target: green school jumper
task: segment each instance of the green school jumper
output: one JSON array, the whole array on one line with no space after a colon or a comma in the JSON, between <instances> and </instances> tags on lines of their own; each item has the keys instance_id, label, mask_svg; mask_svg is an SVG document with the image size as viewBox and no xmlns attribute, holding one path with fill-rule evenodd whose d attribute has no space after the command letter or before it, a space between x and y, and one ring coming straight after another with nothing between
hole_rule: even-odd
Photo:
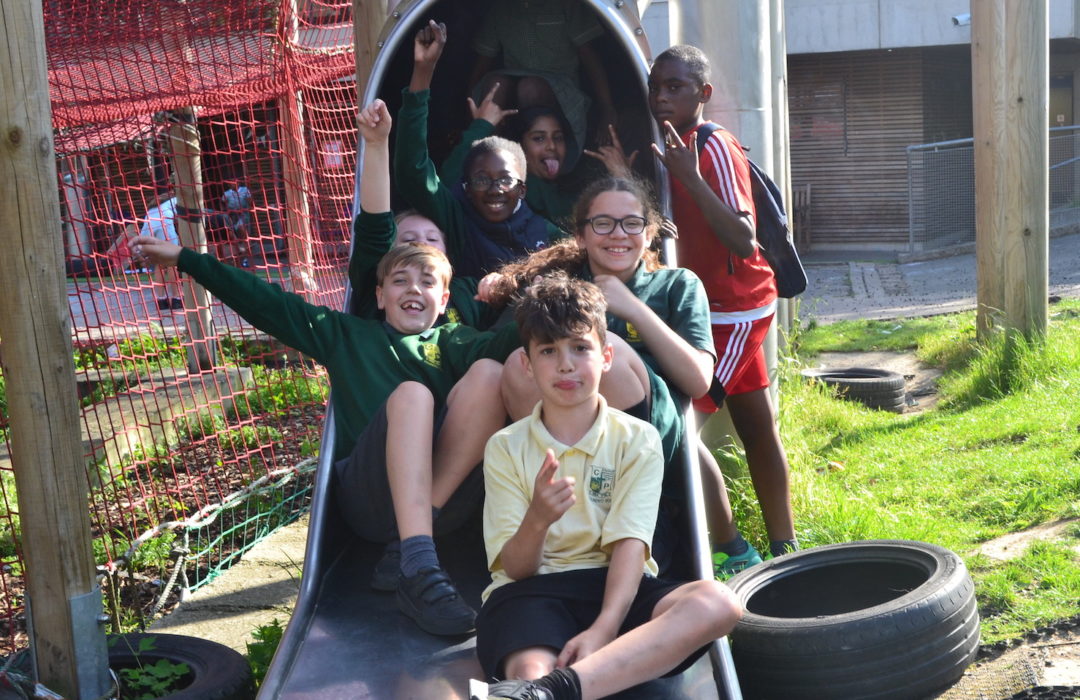
<instances>
[{"instance_id":1,"label":"green school jumper","mask_svg":"<svg viewBox=\"0 0 1080 700\"><path fill-rule=\"evenodd\" d=\"M692 347L714 353L708 302L703 285L694 273L682 268L663 268L649 273L642 262L627 283L628 289ZM669 463L683 437L685 427L683 416L691 400L663 377L659 363L650 352L632 324L609 313L607 317L607 330L622 338L637 351L649 371L653 399L651 408L650 421L661 434L665 459ZM583 279L593 281L587 263L579 276Z\"/></svg>"},{"instance_id":2,"label":"green school jumper","mask_svg":"<svg viewBox=\"0 0 1080 700\"><path fill-rule=\"evenodd\" d=\"M497 333L480 331L461 324L444 324L419 334L403 335L384 322L366 319L312 304L248 272L221 263L211 256L183 249L177 266L255 327L326 366L332 389L337 436L335 460L349 456L356 439L392 391L404 381L419 381L431 390L440 409L451 389L477 359L488 358L502 362L520 344L516 324L509 324Z\"/></svg>"},{"instance_id":3,"label":"green school jumper","mask_svg":"<svg viewBox=\"0 0 1080 700\"><path fill-rule=\"evenodd\" d=\"M381 319L383 314L378 310L375 295L377 283L376 271L379 261L392 247L397 231L393 215L389 212L374 214L361 210L354 223L354 243L349 265L349 278L352 289L355 314L361 318ZM475 299L478 284L477 279L453 276L450 283L450 299L446 312L436 323L459 323L483 330L493 327L501 313L485 303Z\"/></svg>"}]
</instances>

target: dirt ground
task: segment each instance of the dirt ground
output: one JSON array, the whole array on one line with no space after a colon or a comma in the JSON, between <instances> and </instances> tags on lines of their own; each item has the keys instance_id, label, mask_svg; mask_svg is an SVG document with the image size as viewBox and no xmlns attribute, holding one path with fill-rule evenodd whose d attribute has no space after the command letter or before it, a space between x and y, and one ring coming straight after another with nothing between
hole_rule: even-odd
<instances>
[{"instance_id":1,"label":"dirt ground","mask_svg":"<svg viewBox=\"0 0 1080 700\"><path fill-rule=\"evenodd\" d=\"M979 657L957 684L938 696L943 700L1004 700L1015 697L1080 698L1080 615L1073 619L1043 630L1034 631L1019 640L983 648ZM818 366L834 368L868 367L898 372L907 379L908 406L904 414L920 413L936 405L938 398L937 383L942 371L922 364L913 353L888 352L835 352L819 354ZM1047 523L983 543L979 551L989 557L1004 561L1021 554L1029 543L1038 539L1058 539L1080 518L1073 518ZM1080 557L1080 543L1075 546Z\"/></svg>"}]
</instances>

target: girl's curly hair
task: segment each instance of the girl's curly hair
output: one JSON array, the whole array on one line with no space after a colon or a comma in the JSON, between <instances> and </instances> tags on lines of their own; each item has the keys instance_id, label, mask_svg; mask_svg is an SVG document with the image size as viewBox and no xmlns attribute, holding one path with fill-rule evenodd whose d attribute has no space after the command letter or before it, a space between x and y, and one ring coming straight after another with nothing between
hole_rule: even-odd
<instances>
[{"instance_id":1,"label":"girl's curly hair","mask_svg":"<svg viewBox=\"0 0 1080 700\"><path fill-rule=\"evenodd\" d=\"M515 296L528 286L538 277L544 277L557 272L563 272L574 277L579 276L588 261L586 249L579 247L576 239L566 238L533 253L527 257L502 266L497 272L503 277L493 286L489 303L499 309L512 302ZM629 192L641 203L647 223L645 232L655 244L659 239L658 233L660 218L648 188L638 180L615 177L606 177L591 183L584 191L573 208L573 222L581 236L589 210L596 197L606 192L621 191ZM647 270L652 271L662 268L658 253L651 247L644 251L643 260Z\"/></svg>"}]
</instances>

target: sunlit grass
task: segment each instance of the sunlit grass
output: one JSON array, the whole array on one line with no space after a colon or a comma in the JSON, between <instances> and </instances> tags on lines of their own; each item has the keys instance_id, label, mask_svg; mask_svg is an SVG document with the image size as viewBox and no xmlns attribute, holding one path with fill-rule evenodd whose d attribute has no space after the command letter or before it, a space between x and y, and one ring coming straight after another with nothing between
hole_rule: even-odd
<instances>
[{"instance_id":1,"label":"sunlit grass","mask_svg":"<svg viewBox=\"0 0 1080 700\"><path fill-rule=\"evenodd\" d=\"M906 321L846 322L806 329L795 339L799 355L782 363L781 430L792 467L793 504L799 538L804 547L863 539L908 539L932 542L952 549L969 561L984 617L984 640L1001 639L1077 613L1075 600L1080 600L1080 556L1064 542L1038 542L1023 556L1010 563L995 562L975 553L980 542L1046 522L1080 514L1080 381L1080 302L1069 301L1054 305L1046 342L999 339L983 347L975 343L973 313ZM938 406L919 414L901 415L872 410L835 398L820 386L802 381L797 371L808 354L829 351L906 350L945 370ZM733 447L720 455L741 529L757 545L767 541L741 451Z\"/></svg>"}]
</instances>

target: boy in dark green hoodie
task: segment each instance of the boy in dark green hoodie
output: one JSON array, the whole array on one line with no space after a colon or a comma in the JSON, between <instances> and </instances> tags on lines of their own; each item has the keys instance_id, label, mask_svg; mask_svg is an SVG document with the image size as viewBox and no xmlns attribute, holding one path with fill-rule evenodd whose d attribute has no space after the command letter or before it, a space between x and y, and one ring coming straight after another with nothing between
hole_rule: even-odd
<instances>
[{"instance_id":1,"label":"boy in dark green hoodie","mask_svg":"<svg viewBox=\"0 0 1080 700\"><path fill-rule=\"evenodd\" d=\"M427 245L398 245L384 256L377 267L376 303L386 320L364 319L310 303L252 274L224 264L211 257L153 237L137 237L131 244L134 263L178 267L254 326L325 365L332 386L337 443L334 492L347 522L358 535L373 541L401 540L399 571L387 573L380 587L396 589L398 607L431 634L455 636L472 632L476 612L464 601L437 559L433 532L451 529L479 505L480 464L486 439L505 424L506 416L498 389L502 362L520 343L513 323L496 334L453 323L434 326L449 300L450 265L443 253Z\"/></svg>"}]
</instances>

